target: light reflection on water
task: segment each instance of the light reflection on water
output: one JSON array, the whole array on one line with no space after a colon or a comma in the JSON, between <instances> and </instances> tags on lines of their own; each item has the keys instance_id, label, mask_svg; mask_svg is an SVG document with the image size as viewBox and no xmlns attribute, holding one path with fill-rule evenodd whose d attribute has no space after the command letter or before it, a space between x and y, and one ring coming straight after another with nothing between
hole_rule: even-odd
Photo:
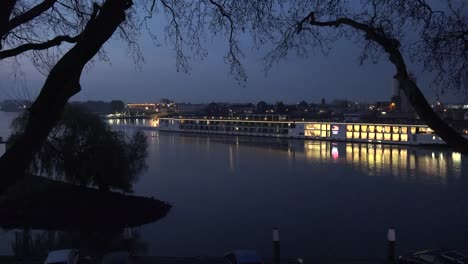
<instances>
[{"instance_id":1,"label":"light reflection on water","mask_svg":"<svg viewBox=\"0 0 468 264\"><path fill-rule=\"evenodd\" d=\"M106 119L105 122L106 122L110 125L119 126L130 126L134 128L135 127L147 128L148 127L154 127L153 120L141 118L136 118L132 119Z\"/></svg>"},{"instance_id":2,"label":"light reflection on water","mask_svg":"<svg viewBox=\"0 0 468 264\"><path fill-rule=\"evenodd\" d=\"M296 140L234 136L191 134L159 132L170 138L170 144L180 144L193 143L206 146L206 152L210 151L210 142L228 144L229 168L233 173L239 165L239 145L256 148L256 152L275 152L279 155L286 155L290 166L295 166L295 160L302 159L312 162L339 164L347 166L360 171L367 176L374 176L391 175L394 179L404 182L421 182L435 184L446 185L448 177L457 178L461 177L462 157L460 153L449 151L443 148L435 148L378 144L354 143L322 141ZM151 130L149 139L157 144L159 143L159 133Z\"/></svg>"},{"instance_id":3,"label":"light reflection on water","mask_svg":"<svg viewBox=\"0 0 468 264\"><path fill-rule=\"evenodd\" d=\"M461 175L461 153L433 150L415 147L367 144L351 143L311 142L305 142L304 147L305 156L311 160L337 162L344 163L355 169L360 170L370 176L388 174L401 181L420 181L436 183L445 185L448 177L448 171L450 171L450 176L457 178Z\"/></svg>"},{"instance_id":4,"label":"light reflection on water","mask_svg":"<svg viewBox=\"0 0 468 264\"><path fill-rule=\"evenodd\" d=\"M299 140L160 132L149 130L147 134L149 143L148 172L141 176L135 187L137 195L152 196L171 202L174 206L167 219L141 227L142 239L149 244L149 255L218 255L232 248L254 248L267 257L271 250L270 229L274 224L281 227L284 255L299 256L309 253L314 256L384 256L386 251L385 232L389 225L397 225L400 253L427 248L467 246L468 214L467 177L467 161L460 154L441 149L401 146L358 144L353 143ZM116 127L131 133L137 124L136 120L115 120Z\"/></svg>"},{"instance_id":5,"label":"light reflection on water","mask_svg":"<svg viewBox=\"0 0 468 264\"><path fill-rule=\"evenodd\" d=\"M149 131L151 153L149 159L152 163L148 174L160 175L152 180L146 176L136 188L142 193L154 194L174 202L175 206L169 219L146 229L148 234L159 235L166 230L184 230L183 225L214 233L225 230L225 236L199 241L178 233L178 237L194 247L187 253L220 251L233 245L248 247L249 243L264 253L271 249L264 245L264 226L278 225L287 230L286 254L303 254L313 247L316 256L383 256L385 251L381 236L389 225L396 225L401 231L400 253L429 248L467 246L468 200L466 172L467 166L465 159L458 153L454 153L442 148L428 148L407 146L360 144L352 143L252 137L212 135ZM173 251L173 246L153 240L152 246L154 250ZM184 221L190 218L197 223L191 226ZM210 215L214 222L206 218L205 214ZM271 215L282 215L272 220ZM343 234L350 235L345 240Z\"/></svg>"}]
</instances>

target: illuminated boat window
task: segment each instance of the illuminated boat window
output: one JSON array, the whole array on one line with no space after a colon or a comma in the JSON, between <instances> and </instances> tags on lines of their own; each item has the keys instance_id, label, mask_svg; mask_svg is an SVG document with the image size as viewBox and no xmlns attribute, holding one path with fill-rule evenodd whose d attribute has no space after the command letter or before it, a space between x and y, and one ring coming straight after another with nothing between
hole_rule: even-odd
<instances>
[{"instance_id":1,"label":"illuminated boat window","mask_svg":"<svg viewBox=\"0 0 468 264\"><path fill-rule=\"evenodd\" d=\"M385 126L384 128L384 132L387 133L391 133L391 127L389 126Z\"/></svg>"},{"instance_id":2,"label":"illuminated boat window","mask_svg":"<svg viewBox=\"0 0 468 264\"><path fill-rule=\"evenodd\" d=\"M361 133L361 139L367 139L367 133Z\"/></svg>"},{"instance_id":3,"label":"illuminated boat window","mask_svg":"<svg viewBox=\"0 0 468 264\"><path fill-rule=\"evenodd\" d=\"M326 128L329 132L331 128L331 125L329 124L327 124L327 128Z\"/></svg>"},{"instance_id":4,"label":"illuminated boat window","mask_svg":"<svg viewBox=\"0 0 468 264\"><path fill-rule=\"evenodd\" d=\"M415 127L411 127L410 131L411 129L411 134L416 134L417 130L417 128Z\"/></svg>"},{"instance_id":5,"label":"illuminated boat window","mask_svg":"<svg viewBox=\"0 0 468 264\"><path fill-rule=\"evenodd\" d=\"M346 128L347 133L348 132L352 132L353 130L353 126L351 125L347 125Z\"/></svg>"},{"instance_id":6,"label":"illuminated boat window","mask_svg":"<svg viewBox=\"0 0 468 264\"><path fill-rule=\"evenodd\" d=\"M352 138L353 132L346 132L346 138L349 138L347 139Z\"/></svg>"},{"instance_id":7,"label":"illuminated boat window","mask_svg":"<svg viewBox=\"0 0 468 264\"><path fill-rule=\"evenodd\" d=\"M395 141L399 141L399 138L400 134L392 134L392 140Z\"/></svg>"},{"instance_id":8,"label":"illuminated boat window","mask_svg":"<svg viewBox=\"0 0 468 264\"><path fill-rule=\"evenodd\" d=\"M321 127L322 130L326 130L327 129L326 126L327 128L326 124L322 124Z\"/></svg>"},{"instance_id":9,"label":"illuminated boat window","mask_svg":"<svg viewBox=\"0 0 468 264\"><path fill-rule=\"evenodd\" d=\"M402 140L400 141L407 142L408 140L408 135L406 134L401 134L400 139Z\"/></svg>"},{"instance_id":10,"label":"illuminated boat window","mask_svg":"<svg viewBox=\"0 0 468 264\"><path fill-rule=\"evenodd\" d=\"M359 132L360 130L360 125L354 125L354 130L355 132Z\"/></svg>"},{"instance_id":11,"label":"illuminated boat window","mask_svg":"<svg viewBox=\"0 0 468 264\"><path fill-rule=\"evenodd\" d=\"M362 133L363 132L367 132L367 130L368 126L366 125L362 125L361 128Z\"/></svg>"},{"instance_id":12,"label":"illuminated boat window","mask_svg":"<svg viewBox=\"0 0 468 264\"><path fill-rule=\"evenodd\" d=\"M359 139L360 137L360 133L358 132L354 132L353 137L355 139Z\"/></svg>"},{"instance_id":13,"label":"illuminated boat window","mask_svg":"<svg viewBox=\"0 0 468 264\"><path fill-rule=\"evenodd\" d=\"M377 133L376 135L376 139L379 140L383 140L383 134L381 133Z\"/></svg>"},{"instance_id":14,"label":"illuminated boat window","mask_svg":"<svg viewBox=\"0 0 468 264\"><path fill-rule=\"evenodd\" d=\"M321 136L323 137L327 137L327 131L323 130L321 132Z\"/></svg>"},{"instance_id":15,"label":"illuminated boat window","mask_svg":"<svg viewBox=\"0 0 468 264\"><path fill-rule=\"evenodd\" d=\"M408 127L401 127L401 133L403 134L407 134L408 132Z\"/></svg>"},{"instance_id":16,"label":"illuminated boat window","mask_svg":"<svg viewBox=\"0 0 468 264\"><path fill-rule=\"evenodd\" d=\"M391 139L391 134L389 133L385 133L384 136L384 140L390 141Z\"/></svg>"},{"instance_id":17,"label":"illuminated boat window","mask_svg":"<svg viewBox=\"0 0 468 264\"><path fill-rule=\"evenodd\" d=\"M369 128L369 132L373 132L371 133L375 132L375 126L369 126L368 130Z\"/></svg>"},{"instance_id":18,"label":"illuminated boat window","mask_svg":"<svg viewBox=\"0 0 468 264\"><path fill-rule=\"evenodd\" d=\"M375 133L369 133L368 137L369 139L374 140L375 138Z\"/></svg>"},{"instance_id":19,"label":"illuminated boat window","mask_svg":"<svg viewBox=\"0 0 468 264\"><path fill-rule=\"evenodd\" d=\"M399 133L399 127L398 126L394 126L392 127L393 133Z\"/></svg>"},{"instance_id":20,"label":"illuminated boat window","mask_svg":"<svg viewBox=\"0 0 468 264\"><path fill-rule=\"evenodd\" d=\"M376 130L378 133L382 133L383 131L382 130L382 126L376 126Z\"/></svg>"}]
</instances>

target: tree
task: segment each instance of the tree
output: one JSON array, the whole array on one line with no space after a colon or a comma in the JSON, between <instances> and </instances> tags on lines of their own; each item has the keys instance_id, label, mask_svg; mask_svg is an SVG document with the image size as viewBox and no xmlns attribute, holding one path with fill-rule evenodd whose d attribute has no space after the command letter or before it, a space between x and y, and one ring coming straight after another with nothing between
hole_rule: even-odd
<instances>
[{"instance_id":1,"label":"tree","mask_svg":"<svg viewBox=\"0 0 468 264\"><path fill-rule=\"evenodd\" d=\"M212 102L208 104L205 110L205 114L208 115L221 115L223 114L222 107L218 104L214 102Z\"/></svg>"},{"instance_id":2,"label":"tree","mask_svg":"<svg viewBox=\"0 0 468 264\"><path fill-rule=\"evenodd\" d=\"M421 62L420 66L434 75L434 83L440 86L443 92L453 90L468 93L468 86L465 86L468 62L468 34L467 5L462 1L446 1L435 8L426 1L400 1L396 0L382 1L368 0L358 3L335 0L321 1L310 1L295 0L283 5L273 5L262 6L256 13L267 13L262 20L271 22L265 23L259 33L265 38L272 37L276 43L276 48L268 54L267 59L270 64L284 58L289 52L294 51L301 55L307 55L312 49L318 49L328 53L333 42L341 38L356 40L363 44L363 52L360 58L362 62L366 60L377 61L383 53L394 66L396 71L395 77L417 114L448 144L457 151L468 154L468 140L441 119L433 110L407 69L408 60L414 63ZM279 40L272 35L279 32Z\"/></svg>"},{"instance_id":3,"label":"tree","mask_svg":"<svg viewBox=\"0 0 468 264\"><path fill-rule=\"evenodd\" d=\"M229 36L229 48L225 59L231 64L231 71L237 71L240 79L245 80L245 75L239 61L240 50L234 36L235 32L232 21L228 22L228 18L219 4L213 0L205 1L143 0L134 5L132 0L2 0L0 4L0 60L12 60L18 62L20 57L29 57L38 70L47 76L46 80L38 96L29 108L28 122L23 132L15 142L0 158L0 170L3 174L0 178L0 192L20 178L26 176L25 171L55 125L59 122L65 106L69 99L81 90L80 78L85 66L98 54L100 59L107 59L105 51L101 47L117 30L119 37L127 43L135 61L140 64L142 57L136 40L142 29L148 29L148 34L158 43L157 37L149 30L147 21L156 14L161 14L168 22L164 29L166 40L173 45L176 56L177 70L189 71L187 51L191 51L199 57L207 56L201 44L202 35L206 29L224 34ZM68 43L67 47L58 47L64 43Z\"/></svg>"},{"instance_id":4,"label":"tree","mask_svg":"<svg viewBox=\"0 0 468 264\"><path fill-rule=\"evenodd\" d=\"M303 101L301 101L297 106L298 110L301 110L299 111L304 112L308 107L309 106L307 102Z\"/></svg>"},{"instance_id":5,"label":"tree","mask_svg":"<svg viewBox=\"0 0 468 264\"><path fill-rule=\"evenodd\" d=\"M286 111L286 107L283 102L279 101L281 102L277 102L275 106L275 108L276 112L280 114L284 114Z\"/></svg>"},{"instance_id":6,"label":"tree","mask_svg":"<svg viewBox=\"0 0 468 264\"><path fill-rule=\"evenodd\" d=\"M110 102L111 111L114 113L117 112L121 112L123 111L125 107L125 103L119 100L114 100Z\"/></svg>"},{"instance_id":7,"label":"tree","mask_svg":"<svg viewBox=\"0 0 468 264\"><path fill-rule=\"evenodd\" d=\"M74 26L75 31L82 30L80 34L73 37L66 35L60 35L50 40L39 43L32 40L45 27L47 32L63 31L68 20L56 14L52 17L46 16L45 11L55 12L53 8L57 4L57 0L45 0L30 8L26 1L12 0L0 1L0 38L2 42L0 54L0 59L16 56L27 51L34 52L58 45L64 41L76 44L65 53L50 70L40 93L28 110L28 121L24 131L0 159L0 169L2 173L2 180L0 188L4 188L13 183L20 177L29 166L35 155L41 148L49 133L60 119L63 110L69 98L81 90L79 80L84 67L99 51L102 45L111 37L114 32L125 19L125 11L133 4L128 0L107 0L100 7L97 3L93 3L93 10L89 17L82 13L80 1L70 1L72 5L63 4L65 9L72 6L78 7L73 12L80 14L81 22L77 22ZM45 24L37 23L39 19L47 20ZM29 34L29 38L23 39L20 36ZM53 19L58 17L58 22ZM34 30L28 30L29 26Z\"/></svg>"},{"instance_id":8,"label":"tree","mask_svg":"<svg viewBox=\"0 0 468 264\"><path fill-rule=\"evenodd\" d=\"M401 88L417 113L442 139L455 149L468 155L468 140L464 138L434 113L417 84L408 76L407 61L419 63L423 68L435 75L434 83L440 85L444 91L452 90L468 92L468 88L465 84L468 57L466 6L463 1L449 0L439 4L439 8L432 7L426 0L411 1L389 0L385 1L365 0L360 2L337 0L287 0L244 1L230 0L225 1L207 0L190 1L168 0L143 0L134 6L132 0L105 0L101 2L70 0L59 1L55 0L32 1L22 0L2 0L0 4L0 59L16 59L22 55L30 56L35 65L48 76L39 95L29 109L29 121L24 133L0 159L1 189L14 183L24 172L49 133L59 120L69 98L81 90L79 80L84 67L98 52L105 57L101 49L104 43L119 29L119 36L128 43L137 61L142 60L136 39L142 29L148 28L146 21L156 14L166 15L165 37L173 45L178 70L189 71L189 58L186 53L191 52L198 57L204 57L207 53L202 44L206 34L221 34L227 37L227 49L225 60L230 66L230 71L239 82L245 82L246 74L241 63L242 54L238 36L250 33L256 46L273 43L276 47L266 55L267 68L293 51L304 57L316 48L328 54L332 42L342 38L354 39L363 44L362 62L367 59L375 61L384 53L394 66ZM66 52L56 46L64 42L73 44Z\"/></svg>"},{"instance_id":9,"label":"tree","mask_svg":"<svg viewBox=\"0 0 468 264\"><path fill-rule=\"evenodd\" d=\"M63 179L69 182L83 186L93 185L102 190L107 190L114 188L128 192L132 192L132 184L140 173L146 169L147 144L145 135L138 131L128 138L123 133L114 131L96 115L85 111L75 106L67 106L62 119L49 135L41 150L35 156L34 162L30 165L30 172L34 174L42 174L50 178ZM15 132L10 140L14 140L20 136L26 126L28 119L25 113L13 121L13 127Z\"/></svg>"},{"instance_id":10,"label":"tree","mask_svg":"<svg viewBox=\"0 0 468 264\"><path fill-rule=\"evenodd\" d=\"M265 114L265 113L268 109L268 104L266 102L262 101L261 101L257 103L256 108L256 112L260 114Z\"/></svg>"}]
</instances>

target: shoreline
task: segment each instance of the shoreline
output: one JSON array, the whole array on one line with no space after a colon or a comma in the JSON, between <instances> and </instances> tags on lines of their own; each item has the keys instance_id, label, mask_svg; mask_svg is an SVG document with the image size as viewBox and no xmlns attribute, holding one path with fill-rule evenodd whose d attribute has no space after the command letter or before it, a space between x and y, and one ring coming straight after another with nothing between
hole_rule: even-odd
<instances>
[{"instance_id":1,"label":"shoreline","mask_svg":"<svg viewBox=\"0 0 468 264\"><path fill-rule=\"evenodd\" d=\"M38 176L28 176L7 189L5 193L0 196L0 227L7 229L23 228L71 231L113 231L120 230L126 227L134 227L155 222L165 217L172 207L169 203L152 198L124 194L116 192L101 191L94 188L82 187L68 183L52 180Z\"/></svg>"}]
</instances>

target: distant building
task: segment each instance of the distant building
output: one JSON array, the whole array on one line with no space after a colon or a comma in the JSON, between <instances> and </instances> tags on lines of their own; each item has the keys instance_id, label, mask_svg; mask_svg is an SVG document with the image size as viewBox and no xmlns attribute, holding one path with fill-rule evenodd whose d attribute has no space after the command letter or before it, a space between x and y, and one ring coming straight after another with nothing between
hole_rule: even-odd
<instances>
[{"instance_id":1,"label":"distant building","mask_svg":"<svg viewBox=\"0 0 468 264\"><path fill-rule=\"evenodd\" d=\"M468 120L468 104L449 104L445 107L447 108L450 114L452 120Z\"/></svg>"},{"instance_id":2,"label":"distant building","mask_svg":"<svg viewBox=\"0 0 468 264\"><path fill-rule=\"evenodd\" d=\"M250 103L246 103L248 104L230 104L228 107L229 109L232 114L251 114L255 112L256 110L256 106Z\"/></svg>"},{"instance_id":3,"label":"distant building","mask_svg":"<svg viewBox=\"0 0 468 264\"><path fill-rule=\"evenodd\" d=\"M181 103L176 103L175 106L175 110L178 114L182 115L186 115L195 114L201 112L203 112L207 107L207 105L205 104L201 104Z\"/></svg>"},{"instance_id":4,"label":"distant building","mask_svg":"<svg viewBox=\"0 0 468 264\"><path fill-rule=\"evenodd\" d=\"M158 105L154 103L129 103L125 106L128 111L147 111L156 110L158 107Z\"/></svg>"},{"instance_id":5,"label":"distant building","mask_svg":"<svg viewBox=\"0 0 468 264\"><path fill-rule=\"evenodd\" d=\"M139 113L158 112L159 110L158 104L150 103L135 103L131 104L126 104L125 107L125 112L129 113L133 113L133 114L137 113L138 114Z\"/></svg>"}]
</instances>

